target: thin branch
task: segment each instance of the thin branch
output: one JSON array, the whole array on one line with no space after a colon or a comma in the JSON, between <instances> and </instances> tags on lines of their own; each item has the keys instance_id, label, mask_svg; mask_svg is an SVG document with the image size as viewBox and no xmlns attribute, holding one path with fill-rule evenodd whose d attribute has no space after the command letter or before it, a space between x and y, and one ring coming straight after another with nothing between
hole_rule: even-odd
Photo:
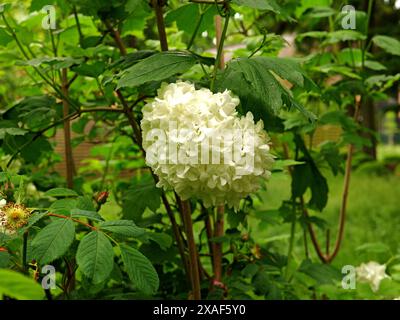
<instances>
[{"instance_id":1,"label":"thin branch","mask_svg":"<svg viewBox=\"0 0 400 320\"><path fill-rule=\"evenodd\" d=\"M32 66L32 67L40 77L41 78L58 94L61 99L66 99L75 110L79 109L79 106L72 100L71 100L63 94L62 90L55 85L52 81L47 78L38 67L34 66ZM27 53L14 30L8 22L6 17L4 13L1 13L1 15L8 31L10 32L13 38L25 59L28 61L32 58L27 54ZM33 54L31 51L29 53Z\"/></svg>"},{"instance_id":2,"label":"thin branch","mask_svg":"<svg viewBox=\"0 0 400 320\"><path fill-rule=\"evenodd\" d=\"M327 258L324 254L318 242L318 240L314 229L312 225L309 221L309 216L308 211L305 206L303 196L300 197L300 202L304 217L306 218L307 222L307 227L310 234L311 240L314 248L319 258L323 263L327 263Z\"/></svg>"},{"instance_id":3,"label":"thin branch","mask_svg":"<svg viewBox=\"0 0 400 320\"><path fill-rule=\"evenodd\" d=\"M192 294L194 300L200 300L201 298L200 278L198 259L198 254L193 231L193 224L191 214L191 209L189 201L182 201L183 210L182 214L184 219L185 231L188 243L189 257L189 264L191 273L192 287Z\"/></svg>"},{"instance_id":4,"label":"thin branch","mask_svg":"<svg viewBox=\"0 0 400 320\"><path fill-rule=\"evenodd\" d=\"M190 50L198 33L200 27L204 17L205 11L201 10L200 15L197 21L194 31L190 40L187 46L187 50ZM201 9L201 6L200 7Z\"/></svg>"},{"instance_id":5,"label":"thin branch","mask_svg":"<svg viewBox=\"0 0 400 320\"><path fill-rule=\"evenodd\" d=\"M318 242L317 236L311 223L307 222L309 221L309 215L306 207L305 206L304 200L303 196L300 196L300 204L303 215L306 218L308 231L309 231L312 243L315 250L318 256L322 262L326 263L326 258ZM289 150L287 143L283 143L283 152L286 159L290 159ZM293 170L292 166L289 166L288 169L290 175L292 176L293 172ZM307 245L305 242L305 246L307 254L308 256L308 250ZM303 241L307 241L307 237L305 236Z\"/></svg>"},{"instance_id":6,"label":"thin branch","mask_svg":"<svg viewBox=\"0 0 400 320\"><path fill-rule=\"evenodd\" d=\"M343 237L346 218L347 204L350 183L350 179L352 171L352 161L354 150L354 145L350 144L348 148L346 164L344 182L342 197L342 201L341 205L339 221L339 228L337 237L334 249L332 253L328 258L328 262L330 262L335 258L339 251ZM357 123L358 119L360 110L361 96L357 95L355 98L355 106L354 119Z\"/></svg>"},{"instance_id":7,"label":"thin branch","mask_svg":"<svg viewBox=\"0 0 400 320\"><path fill-rule=\"evenodd\" d=\"M178 248L183 264L187 278L188 283L191 283L191 279L189 269L189 263L185 255L185 249L184 244L180 235L180 230L175 218L174 212L173 212L166 196L163 192L161 197L169 218L171 222L173 232L175 236L175 238L177 242Z\"/></svg>"},{"instance_id":8,"label":"thin branch","mask_svg":"<svg viewBox=\"0 0 400 320\"><path fill-rule=\"evenodd\" d=\"M70 87L74 81L78 78L79 75L76 73L75 72L74 76L72 76L68 83L67 88L71 88Z\"/></svg>"},{"instance_id":9,"label":"thin branch","mask_svg":"<svg viewBox=\"0 0 400 320\"><path fill-rule=\"evenodd\" d=\"M23 235L23 247L22 262L22 266L24 274L29 274L29 267L27 261L27 250L28 244L29 230L26 230Z\"/></svg>"},{"instance_id":10,"label":"thin branch","mask_svg":"<svg viewBox=\"0 0 400 320\"><path fill-rule=\"evenodd\" d=\"M127 53L127 51L124 45L120 35L119 31L115 29L114 28L108 20L105 20L104 22L107 28L112 35L119 50L121 54L121 55L125 56Z\"/></svg>"},{"instance_id":11,"label":"thin branch","mask_svg":"<svg viewBox=\"0 0 400 320\"><path fill-rule=\"evenodd\" d=\"M74 182L73 182L75 171L74 161L73 154L71 139L71 132L70 121L69 119L65 119L63 124L64 124L64 140L65 156L66 164L67 184L68 188L73 189ZM67 85L68 87L67 69L63 68L61 75L62 91L65 97L69 95L68 90ZM62 104L63 102L63 114L65 118L69 115L69 104L67 100L63 99Z\"/></svg>"},{"instance_id":12,"label":"thin branch","mask_svg":"<svg viewBox=\"0 0 400 320\"><path fill-rule=\"evenodd\" d=\"M116 93L123 107L123 109L134 132L134 135L136 139L136 141L140 148L141 148L143 152L144 150L142 146L142 138L141 131L139 125L136 120L131 109L125 99L120 90L116 90Z\"/></svg>"},{"instance_id":13,"label":"thin branch","mask_svg":"<svg viewBox=\"0 0 400 320\"><path fill-rule=\"evenodd\" d=\"M307 222L308 227L312 242L318 256L322 262L326 263L330 263L337 255L340 249L343 238L346 219L347 204L351 173L352 171L352 159L354 151L354 145L350 144L348 148L346 163L344 182L342 197L339 219L339 227L334 249L332 254L324 255L320 246L317 238L315 232L311 223ZM355 98L355 105L354 120L358 121L359 114L361 102L361 96L357 95ZM306 218L309 218L308 212L304 205L304 201L303 197L300 197L301 205L303 209L303 213ZM329 250L327 246L327 251L329 254ZM329 245L329 240L327 245Z\"/></svg>"},{"instance_id":14,"label":"thin branch","mask_svg":"<svg viewBox=\"0 0 400 320\"><path fill-rule=\"evenodd\" d=\"M217 207L217 212L215 224L214 229L213 255L213 257L214 280L219 283L221 282L222 278L222 243L216 240L216 238L221 238L224 234L224 206L222 205Z\"/></svg>"},{"instance_id":15,"label":"thin branch","mask_svg":"<svg viewBox=\"0 0 400 320\"><path fill-rule=\"evenodd\" d=\"M192 279L190 267L185 255L185 246L181 232L180 234L180 229L177 223L173 212L167 198L164 190L161 190L162 195L161 195L164 206L170 219L175 239L177 243L182 262L186 270L186 275ZM142 151L144 159L147 156L142 144L142 137L140 127L135 118L133 112L133 108L142 101L148 97L145 96L139 97L130 108L120 90L116 90L116 93L123 107L123 111L127 117L134 134L134 139ZM156 11L157 21L160 38L161 48L164 50L168 50L167 37L166 39L165 27L161 7L158 6L158 2L155 0L154 7ZM126 49L121 39L118 31L113 28L108 21L104 21L109 31L114 35L114 39L120 51L121 55L126 55ZM150 171L156 184L158 182L158 178L150 168ZM180 202L180 198L176 195L175 195Z\"/></svg>"},{"instance_id":16,"label":"thin branch","mask_svg":"<svg viewBox=\"0 0 400 320\"><path fill-rule=\"evenodd\" d=\"M162 8L159 3L158 0L152 0L152 5L155 11L159 36L160 45L162 51L168 51L168 45L166 33L165 28L163 13Z\"/></svg>"},{"instance_id":17,"label":"thin branch","mask_svg":"<svg viewBox=\"0 0 400 320\"><path fill-rule=\"evenodd\" d=\"M222 32L220 30L219 26L221 21L221 17L219 16L216 17L216 23L217 41L218 45L217 56L215 62L212 79L211 82L210 87L211 91L213 91L215 84L217 73L218 68L222 69L224 68L224 64L223 53L224 43L229 23L230 16L230 12L228 12L225 18L225 21L224 26Z\"/></svg>"},{"instance_id":18,"label":"thin branch","mask_svg":"<svg viewBox=\"0 0 400 320\"><path fill-rule=\"evenodd\" d=\"M211 221L209 212L208 212L207 208L205 208L203 204L202 204L201 208L204 216L204 220L206 232L208 248L209 250L209 255L211 258L211 262L213 265L213 244L211 240L213 237L213 233Z\"/></svg>"},{"instance_id":19,"label":"thin branch","mask_svg":"<svg viewBox=\"0 0 400 320\"><path fill-rule=\"evenodd\" d=\"M64 219L68 219L78 223L85 226L86 227L90 228L91 230L96 231L97 229L96 227L92 226L89 224L82 221L78 219L72 218L68 216L53 213L49 213L46 215L56 217Z\"/></svg>"},{"instance_id":20,"label":"thin branch","mask_svg":"<svg viewBox=\"0 0 400 320\"><path fill-rule=\"evenodd\" d=\"M82 31L81 25L79 19L77 11L75 4L73 7L73 11L74 17L76 23L79 36L79 38L81 41L84 37Z\"/></svg>"},{"instance_id":21,"label":"thin branch","mask_svg":"<svg viewBox=\"0 0 400 320\"><path fill-rule=\"evenodd\" d=\"M40 130L35 132L30 132L35 135L28 141L26 142L17 149L13 154L7 164L7 169L11 164L12 162L18 154L32 143L47 131L55 127L60 124L64 123L65 120L69 120L74 119L78 117L83 113L94 112L114 112L123 113L123 110L121 109L105 107L97 107L99 108L83 109L82 109L74 113L72 113L55 122L44 128Z\"/></svg>"}]
</instances>

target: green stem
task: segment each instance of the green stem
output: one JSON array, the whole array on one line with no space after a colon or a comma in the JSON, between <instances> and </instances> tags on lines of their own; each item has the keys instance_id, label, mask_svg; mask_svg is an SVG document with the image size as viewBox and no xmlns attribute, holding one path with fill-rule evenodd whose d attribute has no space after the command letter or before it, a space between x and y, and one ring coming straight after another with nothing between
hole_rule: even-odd
<instances>
[{"instance_id":1,"label":"green stem","mask_svg":"<svg viewBox=\"0 0 400 320\"><path fill-rule=\"evenodd\" d=\"M367 39L364 41L362 51L362 69L364 69L365 59L365 57L367 49L368 36L369 32L369 28L370 20L372 12L373 0L369 0L368 5L368 9L366 25L366 35Z\"/></svg>"},{"instance_id":2,"label":"green stem","mask_svg":"<svg viewBox=\"0 0 400 320\"><path fill-rule=\"evenodd\" d=\"M189 51L192 46L196 37L202 22L204 15L205 12L201 10L201 6L200 8L200 15L196 25L195 29L189 42L187 47L187 51L188 49Z\"/></svg>"},{"instance_id":3,"label":"green stem","mask_svg":"<svg viewBox=\"0 0 400 320\"><path fill-rule=\"evenodd\" d=\"M108 234L104 232L102 232L105 236L109 238L111 241L112 242L118 247L120 246L118 242L112 237Z\"/></svg>"},{"instance_id":4,"label":"green stem","mask_svg":"<svg viewBox=\"0 0 400 320\"><path fill-rule=\"evenodd\" d=\"M184 222L186 237L187 237L189 256L188 255L189 269L190 273L191 271L192 291L192 300L201 300L201 293L200 278L198 260L198 253L194 237L193 227L193 223L191 215L191 209L190 204L188 200L185 201L182 201L182 207L183 211L182 213Z\"/></svg>"},{"instance_id":5,"label":"green stem","mask_svg":"<svg viewBox=\"0 0 400 320\"><path fill-rule=\"evenodd\" d=\"M60 88L59 88L46 77L38 67L32 66L32 67L43 80L46 83L58 94L61 99L66 99L75 110L79 110L79 105L78 105L72 100L67 97L65 97ZM1 13L2 18L7 29L10 33L24 57L28 62L31 58L25 50L23 46L18 37L9 23L4 13ZM33 54L32 51L31 54Z\"/></svg>"},{"instance_id":6,"label":"green stem","mask_svg":"<svg viewBox=\"0 0 400 320\"><path fill-rule=\"evenodd\" d=\"M211 91L213 91L214 90L218 67L220 64L221 59L224 46L224 44L226 36L229 23L230 16L230 12L228 12L225 18L225 21L224 26L218 48L216 60L215 62L213 74L210 87Z\"/></svg>"},{"instance_id":7,"label":"green stem","mask_svg":"<svg viewBox=\"0 0 400 320\"><path fill-rule=\"evenodd\" d=\"M76 6L73 6L73 10L74 18L76 23L79 36L81 42L84 37L83 35L81 26L77 11Z\"/></svg>"},{"instance_id":8,"label":"green stem","mask_svg":"<svg viewBox=\"0 0 400 320\"><path fill-rule=\"evenodd\" d=\"M28 230L24 232L23 237L23 244L22 261L22 266L24 274L28 274L29 272L27 261L27 249L29 232Z\"/></svg>"},{"instance_id":9,"label":"green stem","mask_svg":"<svg viewBox=\"0 0 400 320\"><path fill-rule=\"evenodd\" d=\"M295 203L295 199L293 199L293 203L294 217L291 226L290 236L288 252L287 259L287 264L285 272L285 277L288 281L289 277L289 274L290 264L292 260L292 255L293 251L295 234L296 224Z\"/></svg>"},{"instance_id":10,"label":"green stem","mask_svg":"<svg viewBox=\"0 0 400 320\"><path fill-rule=\"evenodd\" d=\"M109 151L108 155L106 159L105 167L103 173L100 185L100 191L103 191L104 186L107 175L108 175L109 167L113 152L113 144L112 144Z\"/></svg>"}]
</instances>

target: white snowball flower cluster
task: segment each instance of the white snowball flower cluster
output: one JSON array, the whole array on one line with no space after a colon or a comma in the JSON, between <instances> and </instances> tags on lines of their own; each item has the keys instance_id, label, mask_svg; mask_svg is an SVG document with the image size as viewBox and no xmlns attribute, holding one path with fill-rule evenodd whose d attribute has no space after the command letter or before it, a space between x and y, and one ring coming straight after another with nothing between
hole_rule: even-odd
<instances>
[{"instance_id":1,"label":"white snowball flower cluster","mask_svg":"<svg viewBox=\"0 0 400 320\"><path fill-rule=\"evenodd\" d=\"M230 207L238 208L241 199L258 190L260 185L260 178L269 178L274 157L269 152L269 137L263 129L263 122L254 123L253 115L249 112L245 117L240 117L235 109L240 101L228 91L213 94L209 89L196 90L193 84L186 82L178 82L170 84L163 84L154 101L146 105L143 109L143 119L141 123L143 135L143 146L146 151L146 162L154 171L159 178L158 186L167 189L173 188L184 201L192 197L202 200L206 207L226 204Z\"/></svg>"},{"instance_id":2,"label":"white snowball flower cluster","mask_svg":"<svg viewBox=\"0 0 400 320\"><path fill-rule=\"evenodd\" d=\"M375 292L379 290L379 287L382 280L389 277L385 272L386 268L386 265L382 265L374 261L371 261L367 263L363 263L358 267L356 268L356 272L358 281L365 283L370 283L371 289Z\"/></svg>"}]
</instances>

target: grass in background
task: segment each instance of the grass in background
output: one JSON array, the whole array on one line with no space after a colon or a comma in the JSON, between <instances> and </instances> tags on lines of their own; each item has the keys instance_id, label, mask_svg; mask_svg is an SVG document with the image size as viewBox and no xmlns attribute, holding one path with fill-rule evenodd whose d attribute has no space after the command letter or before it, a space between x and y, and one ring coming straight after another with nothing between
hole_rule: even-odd
<instances>
[{"instance_id":1,"label":"grass in background","mask_svg":"<svg viewBox=\"0 0 400 320\"><path fill-rule=\"evenodd\" d=\"M341 250L333 264L341 267L346 264L357 265L361 262L371 259L384 260L379 262L384 263L389 254L387 252L382 256L384 246L388 247L393 255L400 250L400 209L399 205L400 195L400 177L392 176L381 177L377 176L371 176L354 173L352 177L348 201L347 220ZM261 223L257 220L250 219L254 237L259 243L270 245L284 254L287 250L290 226L289 224L279 225ZM336 235L338 216L341 203L343 176L341 175L336 177L330 176L328 180L330 190L328 203L323 212L314 212L315 215L326 220L331 228L331 245L333 246ZM268 185L268 191L260 193L264 203L256 209L278 209L283 199L290 199L290 178L283 173L274 174ZM300 260L305 257L302 228L297 224L295 247L295 255ZM356 248L369 243L380 243L370 253L366 254ZM321 246L325 248L325 233L317 229ZM309 239L308 244L312 259L317 259L315 252Z\"/></svg>"}]
</instances>

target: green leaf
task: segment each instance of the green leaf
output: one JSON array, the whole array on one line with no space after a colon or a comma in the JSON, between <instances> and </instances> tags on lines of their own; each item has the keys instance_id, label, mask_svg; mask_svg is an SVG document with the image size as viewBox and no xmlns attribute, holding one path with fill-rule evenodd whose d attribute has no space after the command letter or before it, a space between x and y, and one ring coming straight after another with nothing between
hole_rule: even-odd
<instances>
[{"instance_id":1,"label":"green leaf","mask_svg":"<svg viewBox=\"0 0 400 320\"><path fill-rule=\"evenodd\" d=\"M93 199L89 196L88 195L86 196L81 196L76 199L77 200L76 204L76 208L81 210L90 211L96 211L96 209L93 203Z\"/></svg>"},{"instance_id":2,"label":"green leaf","mask_svg":"<svg viewBox=\"0 0 400 320\"><path fill-rule=\"evenodd\" d=\"M276 2L275 0L232 0L232 3L242 6L250 7L250 8L262 10L267 10L272 11L279 14L280 12L280 7Z\"/></svg>"},{"instance_id":3,"label":"green leaf","mask_svg":"<svg viewBox=\"0 0 400 320\"><path fill-rule=\"evenodd\" d=\"M76 256L78 265L86 276L95 284L105 281L109 276L113 268L113 263L114 251L109 239L101 232L97 231L92 231L83 238L79 244Z\"/></svg>"},{"instance_id":4,"label":"green leaf","mask_svg":"<svg viewBox=\"0 0 400 320\"><path fill-rule=\"evenodd\" d=\"M295 139L296 144L305 156L301 160L307 162L304 165L294 166L292 184L292 190L293 196L298 197L304 194L307 188L311 188L311 198L309 202L310 206L322 211L326 205L328 200L328 194L329 190L326 178L323 176L318 168L300 136L296 134Z\"/></svg>"},{"instance_id":5,"label":"green leaf","mask_svg":"<svg viewBox=\"0 0 400 320\"><path fill-rule=\"evenodd\" d=\"M12 298L23 300L40 300L44 298L44 292L40 285L34 281L34 280L24 276L21 274L11 270L0 269L0 297L6 295Z\"/></svg>"},{"instance_id":6,"label":"green leaf","mask_svg":"<svg viewBox=\"0 0 400 320\"><path fill-rule=\"evenodd\" d=\"M125 193L123 200L123 213L124 217L135 221L136 222L141 219L141 216L146 208L148 208L153 211L155 211L160 207L161 203L160 196L161 198L161 192L159 188L157 188L152 178L148 177L136 183Z\"/></svg>"},{"instance_id":7,"label":"green leaf","mask_svg":"<svg viewBox=\"0 0 400 320\"><path fill-rule=\"evenodd\" d=\"M378 88L380 91L384 91L388 89L393 86L396 82L400 80L400 73L393 75L386 75L382 74L373 76L370 77L365 80L365 84L372 89Z\"/></svg>"},{"instance_id":8,"label":"green leaf","mask_svg":"<svg viewBox=\"0 0 400 320\"><path fill-rule=\"evenodd\" d=\"M141 0L128 0L125 6L126 11L130 13L135 11L141 6L142 2Z\"/></svg>"},{"instance_id":9,"label":"green leaf","mask_svg":"<svg viewBox=\"0 0 400 320\"><path fill-rule=\"evenodd\" d=\"M99 225L100 229L107 231L109 231L116 234L127 237L137 237L141 236L145 234L145 230L137 226L136 225L133 221L127 220L116 220L114 221L109 221L103 222Z\"/></svg>"},{"instance_id":10,"label":"green leaf","mask_svg":"<svg viewBox=\"0 0 400 320\"><path fill-rule=\"evenodd\" d=\"M293 168L292 179L292 184L291 184L293 196L297 198L298 197L302 196L306 191L310 184L311 170L310 166L308 164L304 164L302 165L296 166Z\"/></svg>"},{"instance_id":11,"label":"green leaf","mask_svg":"<svg viewBox=\"0 0 400 320\"><path fill-rule=\"evenodd\" d=\"M102 74L104 72L105 68L105 63L101 61L97 61L91 64L85 63L71 69L75 72L80 75L89 77L96 78Z\"/></svg>"},{"instance_id":12,"label":"green leaf","mask_svg":"<svg viewBox=\"0 0 400 320\"><path fill-rule=\"evenodd\" d=\"M325 31L310 31L308 32L302 33L298 35L297 34L296 40L297 42L301 42L303 39L308 37L313 38L320 39L325 38L327 37L329 33Z\"/></svg>"},{"instance_id":13,"label":"green leaf","mask_svg":"<svg viewBox=\"0 0 400 320\"><path fill-rule=\"evenodd\" d=\"M32 214L31 215L28 220L28 224L27 225L28 228L34 225L35 224L47 215L48 212L44 211L45 212L36 212Z\"/></svg>"},{"instance_id":14,"label":"green leaf","mask_svg":"<svg viewBox=\"0 0 400 320\"><path fill-rule=\"evenodd\" d=\"M296 16L299 17L304 13L309 11L307 10L311 8L326 7L330 7L332 1L330 0L302 0L300 5L296 7Z\"/></svg>"},{"instance_id":15,"label":"green leaf","mask_svg":"<svg viewBox=\"0 0 400 320\"><path fill-rule=\"evenodd\" d=\"M395 55L400 56L400 41L394 38L387 36L377 35L372 38L372 40L376 46L377 46L384 50L388 53Z\"/></svg>"},{"instance_id":16,"label":"green leaf","mask_svg":"<svg viewBox=\"0 0 400 320\"><path fill-rule=\"evenodd\" d=\"M324 113L320 118L319 121L322 125L327 124L339 125L346 131L355 131L357 127L353 119L347 116L344 111L340 110L336 110L338 111L332 111Z\"/></svg>"},{"instance_id":17,"label":"green leaf","mask_svg":"<svg viewBox=\"0 0 400 320\"><path fill-rule=\"evenodd\" d=\"M286 167L290 166L294 166L303 164L305 163L301 161L297 161L292 159L286 159L282 160L275 160L274 164L273 165L273 170L282 170Z\"/></svg>"},{"instance_id":18,"label":"green leaf","mask_svg":"<svg viewBox=\"0 0 400 320\"><path fill-rule=\"evenodd\" d=\"M156 53L156 51L150 50L140 50L128 54L125 56L120 57L120 58L109 66L109 69L115 69L122 70L130 68L133 65L146 58L147 58Z\"/></svg>"},{"instance_id":19,"label":"green leaf","mask_svg":"<svg viewBox=\"0 0 400 320\"><path fill-rule=\"evenodd\" d=\"M121 78L118 83L118 88L125 87L135 87L151 81L160 81L176 74L184 72L191 68L197 61L196 57L190 53L169 51L155 54L139 62L123 72Z\"/></svg>"},{"instance_id":20,"label":"green leaf","mask_svg":"<svg viewBox=\"0 0 400 320\"><path fill-rule=\"evenodd\" d=\"M337 30L339 31L329 32L327 39L323 42L323 45L330 44L339 43L337 42L352 41L365 40L366 36L359 32L352 30Z\"/></svg>"},{"instance_id":21,"label":"green leaf","mask_svg":"<svg viewBox=\"0 0 400 320\"><path fill-rule=\"evenodd\" d=\"M193 22L198 20L200 15L198 4L190 3L185 5L181 6L174 10L169 11L166 15L165 20L165 24L169 24L175 21L179 30L183 30L189 34L193 34L194 30L195 30L196 26ZM201 32L205 30L199 30Z\"/></svg>"},{"instance_id":22,"label":"green leaf","mask_svg":"<svg viewBox=\"0 0 400 320\"><path fill-rule=\"evenodd\" d=\"M0 46L5 46L13 40L12 36L7 32L5 28L0 28Z\"/></svg>"},{"instance_id":23,"label":"green leaf","mask_svg":"<svg viewBox=\"0 0 400 320\"><path fill-rule=\"evenodd\" d=\"M62 57L40 57L42 58L37 58L26 61L19 62L18 64L22 65L29 66L37 67L43 65L43 64L48 65L55 69L59 69L68 68L72 66L81 64L84 60L82 58Z\"/></svg>"},{"instance_id":24,"label":"green leaf","mask_svg":"<svg viewBox=\"0 0 400 320\"><path fill-rule=\"evenodd\" d=\"M277 115L281 109L284 104L289 108L293 106L297 109L310 120L315 119L315 116L294 100L290 91L283 87L278 77L287 80L293 84L302 87L306 82L309 86L313 82L306 77L300 67L295 61L288 59L268 57L258 57L254 58L242 58L234 60L228 64L228 66L217 83L217 89L221 91L228 88L240 97L242 106L245 112L251 111L256 118L268 121L271 115Z\"/></svg>"},{"instance_id":25,"label":"green leaf","mask_svg":"<svg viewBox=\"0 0 400 320\"><path fill-rule=\"evenodd\" d=\"M55 213L69 216L74 208L76 208L77 201L74 199L66 198L64 199L59 199L53 202L49 208L52 213Z\"/></svg>"},{"instance_id":26,"label":"green leaf","mask_svg":"<svg viewBox=\"0 0 400 320\"><path fill-rule=\"evenodd\" d=\"M97 221L104 221L104 220L96 211L92 211L77 209L76 208L71 210L71 217L75 217L74 218L79 217L88 218L86 219Z\"/></svg>"},{"instance_id":27,"label":"green leaf","mask_svg":"<svg viewBox=\"0 0 400 320\"><path fill-rule=\"evenodd\" d=\"M78 195L75 191L70 189L64 188L54 188L49 190L43 195L47 196L58 197L77 197Z\"/></svg>"},{"instance_id":28,"label":"green leaf","mask_svg":"<svg viewBox=\"0 0 400 320\"><path fill-rule=\"evenodd\" d=\"M320 18L328 17L332 16L336 14L336 10L332 9L334 8L326 7L315 7L314 9L313 7L309 13L308 12L306 17L309 18L319 19Z\"/></svg>"},{"instance_id":29,"label":"green leaf","mask_svg":"<svg viewBox=\"0 0 400 320\"><path fill-rule=\"evenodd\" d=\"M194 3L190 3L185 5L181 6L174 10L168 11L165 18L165 23L169 24L175 21L178 28L183 31L192 36L196 28L196 24L200 17L200 6ZM213 29L213 18L218 12L216 6L207 6L203 13L203 17L201 22L198 27L197 34L207 30L208 33L211 37L215 32Z\"/></svg>"},{"instance_id":30,"label":"green leaf","mask_svg":"<svg viewBox=\"0 0 400 320\"><path fill-rule=\"evenodd\" d=\"M356 251L360 252L377 253L390 253L391 251L389 246L381 242L377 242L373 243L366 243L356 248Z\"/></svg>"},{"instance_id":31,"label":"green leaf","mask_svg":"<svg viewBox=\"0 0 400 320\"><path fill-rule=\"evenodd\" d=\"M320 153L327 162L335 176L340 172L344 172L343 171L342 165L343 159L340 155L338 146L335 142L331 141L326 141L321 144L321 146Z\"/></svg>"},{"instance_id":32,"label":"green leaf","mask_svg":"<svg viewBox=\"0 0 400 320\"><path fill-rule=\"evenodd\" d=\"M164 251L171 247L173 241L172 237L167 234L164 233L148 232L145 234L145 238L149 239L157 243L160 247Z\"/></svg>"},{"instance_id":33,"label":"green leaf","mask_svg":"<svg viewBox=\"0 0 400 320\"><path fill-rule=\"evenodd\" d=\"M242 270L241 273L244 277L249 278L251 278L259 271L260 267L260 266L254 263L249 263L251 264L247 264Z\"/></svg>"},{"instance_id":34,"label":"green leaf","mask_svg":"<svg viewBox=\"0 0 400 320\"><path fill-rule=\"evenodd\" d=\"M366 60L364 64L366 65L364 66L372 70L377 71L382 71L387 70L386 66L376 61L368 60Z\"/></svg>"},{"instance_id":35,"label":"green leaf","mask_svg":"<svg viewBox=\"0 0 400 320\"><path fill-rule=\"evenodd\" d=\"M29 11L31 12L35 11L39 11L42 10L43 7L52 3L52 1L46 0L32 0Z\"/></svg>"},{"instance_id":36,"label":"green leaf","mask_svg":"<svg viewBox=\"0 0 400 320\"><path fill-rule=\"evenodd\" d=\"M158 275L156 271L150 261L141 253L137 250L131 247L125 245L121 245L121 254L123 262L130 279L137 289L145 293L150 294L154 294L158 290L159 284L159 280Z\"/></svg>"},{"instance_id":37,"label":"green leaf","mask_svg":"<svg viewBox=\"0 0 400 320\"><path fill-rule=\"evenodd\" d=\"M38 233L32 242L32 257L39 261L42 265L53 261L63 255L67 250L69 248L75 237L75 228L74 224L71 220L67 219L57 219L49 224Z\"/></svg>"},{"instance_id":38,"label":"green leaf","mask_svg":"<svg viewBox=\"0 0 400 320\"><path fill-rule=\"evenodd\" d=\"M4 139L5 135L7 134L13 136L21 135L25 135L28 131L27 130L15 127L11 128L0 128L0 139Z\"/></svg>"},{"instance_id":39,"label":"green leaf","mask_svg":"<svg viewBox=\"0 0 400 320\"><path fill-rule=\"evenodd\" d=\"M10 262L10 256L9 252L5 251L0 251L0 268L7 268L9 266Z\"/></svg>"},{"instance_id":40,"label":"green leaf","mask_svg":"<svg viewBox=\"0 0 400 320\"><path fill-rule=\"evenodd\" d=\"M321 264L313 263L308 259L303 261L299 269L299 271L306 274L317 281L320 284L331 284L341 280L342 276L340 271L329 265L325 264Z\"/></svg>"}]
</instances>

